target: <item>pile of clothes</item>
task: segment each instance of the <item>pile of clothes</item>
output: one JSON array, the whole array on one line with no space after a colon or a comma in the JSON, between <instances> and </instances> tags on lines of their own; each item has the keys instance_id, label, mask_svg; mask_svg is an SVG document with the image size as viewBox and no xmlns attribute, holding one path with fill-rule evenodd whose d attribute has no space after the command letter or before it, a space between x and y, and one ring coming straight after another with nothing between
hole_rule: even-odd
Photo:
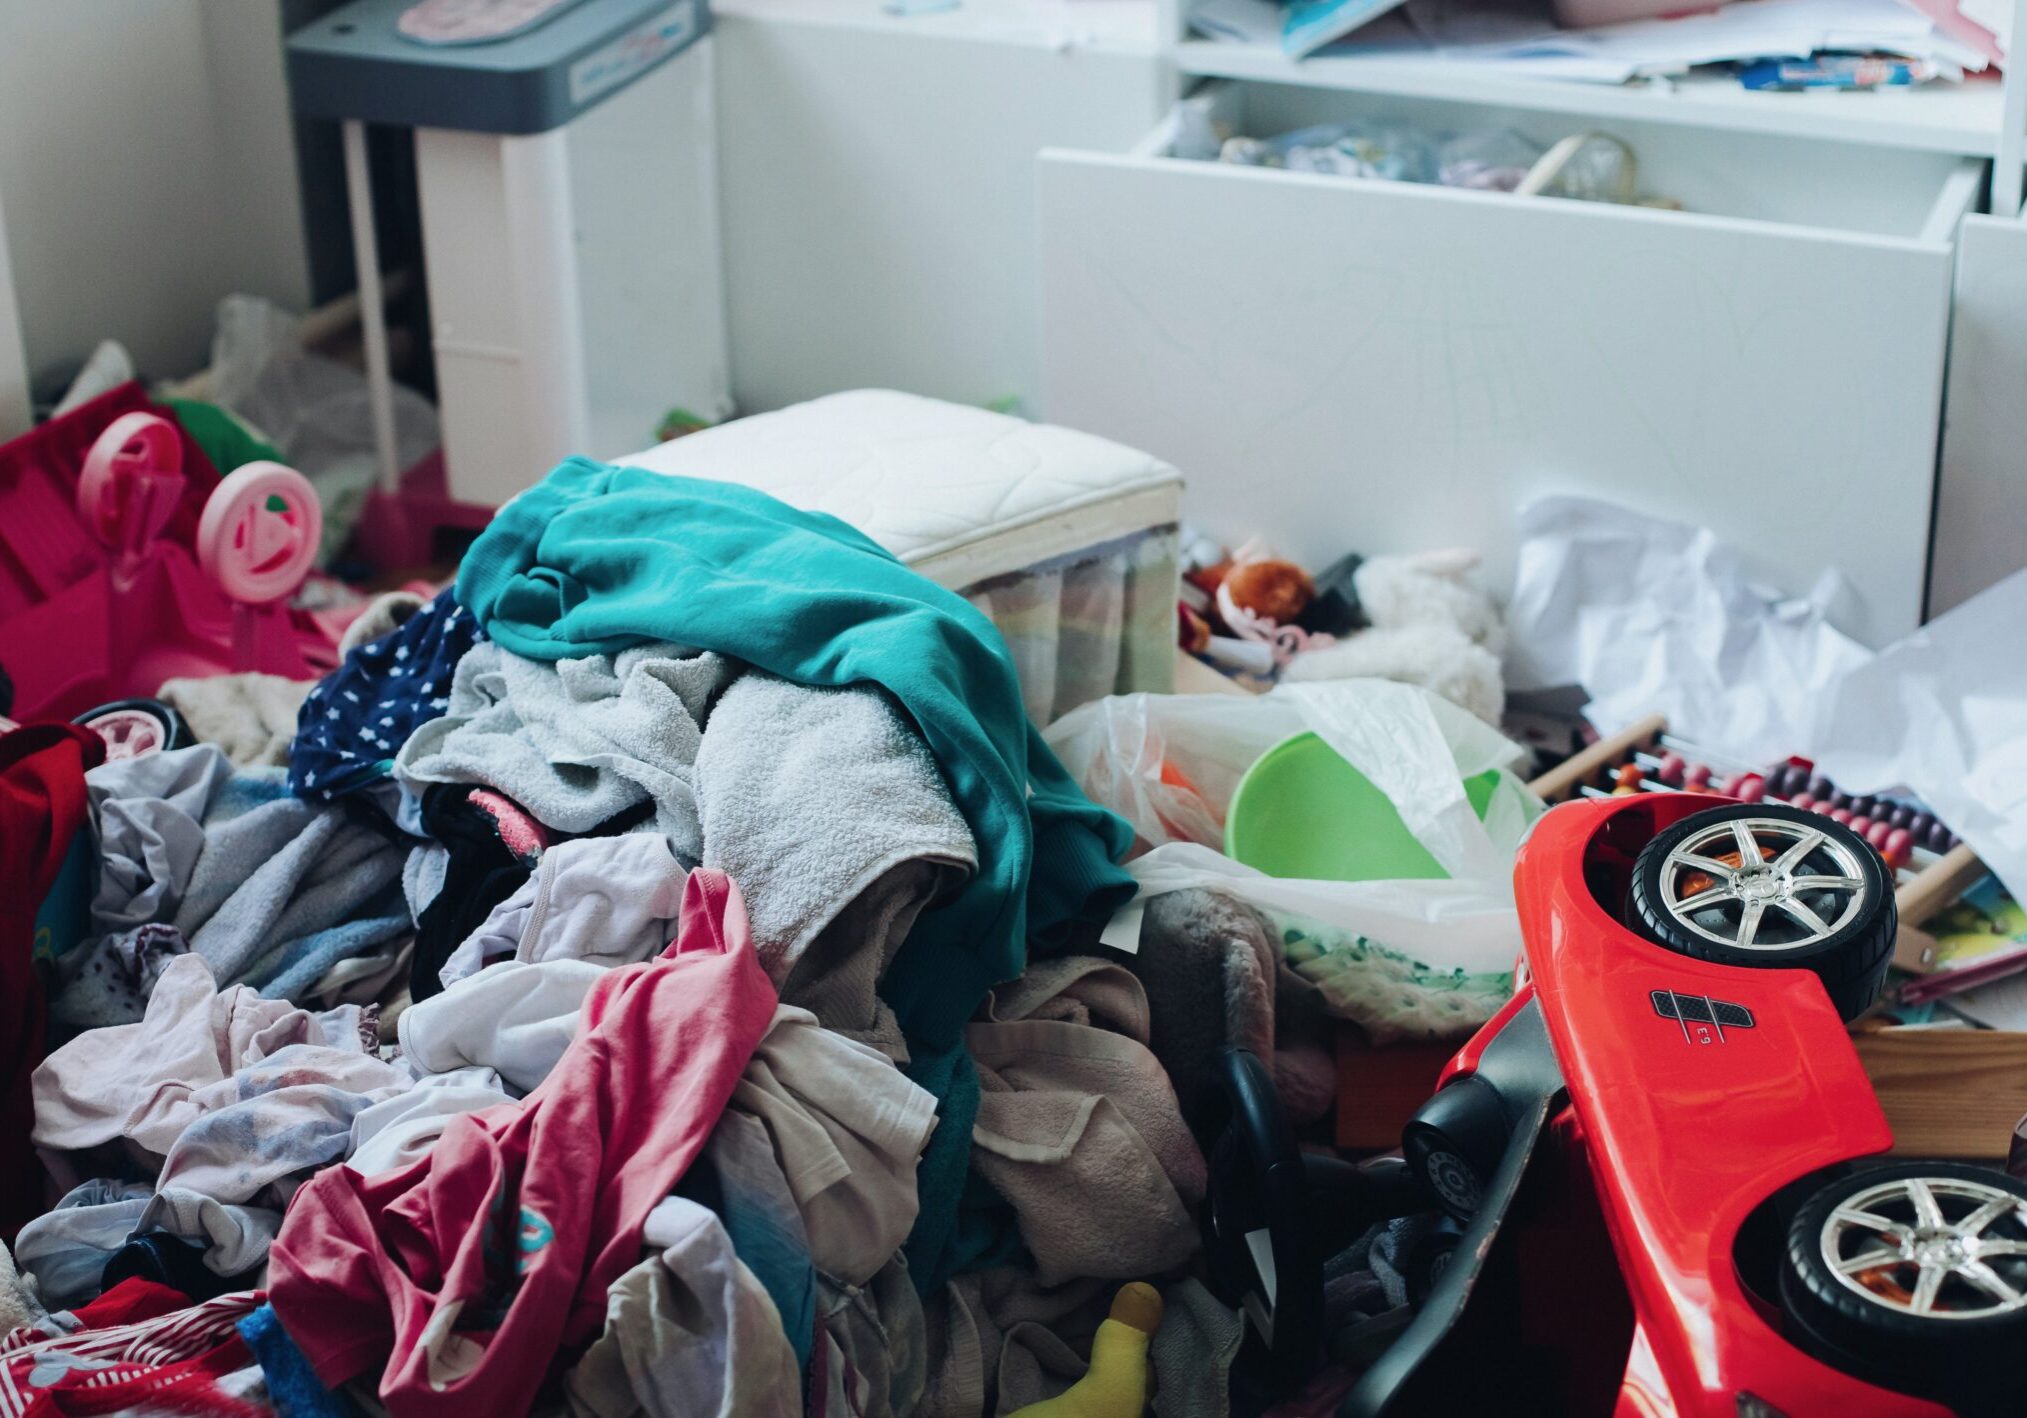
<instances>
[{"instance_id":1,"label":"pile of clothes","mask_svg":"<svg viewBox=\"0 0 2027 1418\"><path fill-rule=\"evenodd\" d=\"M1159 897L1133 957L1100 947L1099 931L1133 893L1127 823L1083 796L1027 721L1007 648L988 620L845 525L742 488L572 460L500 511L441 595L376 602L321 683L281 687L238 676L180 686L198 745L112 763L89 730L33 723L0 738L0 996L18 1045L1 1068L0 1415L150 1407L189 1412L982 1415L1050 1397L1072 1382L1120 1281L1165 1283L1170 1304L1150 1348L1160 1413L1215 1412L1239 1323L1188 1277L1207 1171L1198 1136L1217 1047L1234 1042L1274 1060L1284 1097L1314 1115L1331 1096L1322 1007L1256 913L1203 891ZM274 733L275 703L296 707L293 732Z\"/></svg>"}]
</instances>

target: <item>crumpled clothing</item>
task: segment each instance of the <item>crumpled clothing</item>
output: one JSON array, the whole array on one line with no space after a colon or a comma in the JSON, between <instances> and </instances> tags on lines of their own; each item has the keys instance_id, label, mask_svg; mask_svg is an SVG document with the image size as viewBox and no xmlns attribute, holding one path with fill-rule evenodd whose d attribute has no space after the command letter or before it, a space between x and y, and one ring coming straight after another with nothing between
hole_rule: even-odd
<instances>
[{"instance_id":1,"label":"crumpled clothing","mask_svg":"<svg viewBox=\"0 0 2027 1418\"><path fill-rule=\"evenodd\" d=\"M924 1311L903 1257L897 1254L863 1286L848 1285L828 1276L818 1276L818 1326L834 1360L847 1366L854 1379L849 1409L854 1418L908 1418L917 1412L926 1387L928 1355Z\"/></svg>"},{"instance_id":2,"label":"crumpled clothing","mask_svg":"<svg viewBox=\"0 0 2027 1418\"><path fill-rule=\"evenodd\" d=\"M1105 1281L1078 1278L1053 1287L1041 1284L1030 1269L1009 1266L962 1275L925 1301L928 1377L920 1410L924 1418L977 1418L1044 1397L1033 1382L1035 1368L1018 1357L1009 1365L1005 1352L1011 1335L1031 1337L1039 1330L1067 1342L1086 1344L1107 1315L1115 1285ZM1000 1393L1003 1372L1014 1381L1009 1393Z\"/></svg>"},{"instance_id":3,"label":"crumpled clothing","mask_svg":"<svg viewBox=\"0 0 2027 1418\"><path fill-rule=\"evenodd\" d=\"M804 950L781 986L782 1001L811 1011L825 1028L873 1046L898 1063L908 1063L911 1053L892 1008L878 994L879 981L920 914L931 901L944 870L932 862L916 859L892 867L845 906Z\"/></svg>"},{"instance_id":4,"label":"crumpled clothing","mask_svg":"<svg viewBox=\"0 0 2027 1418\"><path fill-rule=\"evenodd\" d=\"M1244 1339L1244 1322L1237 1311L1216 1298L1200 1280L1188 1276L1165 1289L1162 1320L1149 1346L1149 1361L1154 1383L1152 1406L1157 1418L1226 1418L1230 1411L1230 1371Z\"/></svg>"},{"instance_id":5,"label":"crumpled clothing","mask_svg":"<svg viewBox=\"0 0 2027 1418\"><path fill-rule=\"evenodd\" d=\"M800 1369L808 1368L815 1332L816 1278L801 1217L762 1123L750 1115L729 1108L718 1120L699 1162L684 1178L679 1191L718 1213L738 1256L769 1294Z\"/></svg>"},{"instance_id":6,"label":"crumpled clothing","mask_svg":"<svg viewBox=\"0 0 2027 1418\"><path fill-rule=\"evenodd\" d=\"M562 842L542 853L531 878L490 912L483 924L452 951L439 973L445 988L501 959L531 963L570 957L609 967L645 960L660 952L673 937L688 871L675 856L668 839L653 832L619 836L583 838Z\"/></svg>"},{"instance_id":7,"label":"crumpled clothing","mask_svg":"<svg viewBox=\"0 0 2027 1418\"><path fill-rule=\"evenodd\" d=\"M984 1021L969 1026L966 1040L978 1066L981 1094L973 1135L973 1167L1011 1207L1041 1284L1055 1285L1075 1277L1131 1279L1165 1272L1187 1260L1200 1243L1192 1211L1207 1188L1205 1161L1185 1123L1168 1077L1146 1043L1150 1030L1147 997L1139 981L1122 967L1087 956L1035 963L1021 979L989 996Z\"/></svg>"},{"instance_id":8,"label":"crumpled clothing","mask_svg":"<svg viewBox=\"0 0 2027 1418\"><path fill-rule=\"evenodd\" d=\"M475 647L458 663L444 715L418 728L396 755L394 773L417 794L431 782L490 786L512 799L553 830L586 833L645 800L655 803L655 829L669 836L685 864L701 860L702 844L693 785L694 763L710 701L736 672L733 661L662 643L550 662L525 659L489 642Z\"/></svg>"},{"instance_id":9,"label":"crumpled clothing","mask_svg":"<svg viewBox=\"0 0 2027 1418\"><path fill-rule=\"evenodd\" d=\"M249 672L198 678L168 679L155 696L181 714L196 741L217 745L235 767L287 766L300 706L315 685L310 681L298 681L267 673Z\"/></svg>"},{"instance_id":10,"label":"crumpled clothing","mask_svg":"<svg viewBox=\"0 0 2027 1418\"><path fill-rule=\"evenodd\" d=\"M280 780L256 773L236 774L216 745L199 746L107 764L86 775L101 842L101 880L93 905L94 928L108 934L162 921L174 925L226 983L248 982L281 999L310 986L332 963L407 931L410 922L398 888L404 853L393 841L334 808L313 807L290 796Z\"/></svg>"},{"instance_id":11,"label":"crumpled clothing","mask_svg":"<svg viewBox=\"0 0 2027 1418\"><path fill-rule=\"evenodd\" d=\"M204 1265L224 1278L243 1275L261 1265L281 1219L274 1207L233 1205L176 1187L156 1192L148 1184L98 1179L74 1187L51 1210L24 1227L16 1244L21 1269L34 1276L47 1306L60 1310L86 1303L100 1293L105 1265L136 1236L159 1231L204 1247Z\"/></svg>"},{"instance_id":12,"label":"crumpled clothing","mask_svg":"<svg viewBox=\"0 0 2027 1418\"><path fill-rule=\"evenodd\" d=\"M695 1202L672 1196L657 1206L644 1225L643 1243L656 1253L620 1276L606 1294L605 1328L564 1380L565 1395L571 1414L593 1418L802 1418L801 1375L770 1297L738 1256L717 1217Z\"/></svg>"},{"instance_id":13,"label":"crumpled clothing","mask_svg":"<svg viewBox=\"0 0 2027 1418\"><path fill-rule=\"evenodd\" d=\"M223 1277L247 1277L265 1262L269 1247L280 1227L282 1198L277 1197L274 1205L225 1202L181 1186L159 1186L135 1226L136 1234L157 1230L203 1246L205 1266Z\"/></svg>"},{"instance_id":14,"label":"crumpled clothing","mask_svg":"<svg viewBox=\"0 0 2027 1418\"><path fill-rule=\"evenodd\" d=\"M782 1005L735 1088L729 1108L758 1117L767 1128L804 1224L811 1259L819 1271L848 1286L866 1285L887 1266L911 1230L917 1213L916 1163L936 1123L936 1098L910 1081L878 1051L822 1029L809 1012Z\"/></svg>"},{"instance_id":15,"label":"crumpled clothing","mask_svg":"<svg viewBox=\"0 0 2027 1418\"><path fill-rule=\"evenodd\" d=\"M559 1351L593 1337L602 1326L606 1291L639 1260L643 1223L701 1152L777 1002L753 952L736 886L718 872L692 872L677 941L657 960L607 971L583 1007L584 1030L548 1083L524 1102L454 1118L424 1162L367 1180L348 1167L325 1168L297 1191L273 1250L268 1281L275 1310L327 1386L378 1371L380 1397L399 1418L509 1410L543 1384Z\"/></svg>"},{"instance_id":16,"label":"crumpled clothing","mask_svg":"<svg viewBox=\"0 0 2027 1418\"><path fill-rule=\"evenodd\" d=\"M504 506L468 551L459 569L460 592L496 642L533 659L622 654L645 641L671 640L710 649L798 683L823 687L874 682L893 695L927 743L976 842L980 868L960 893L923 913L881 986L906 1030L938 1050L954 1046L987 988L1018 973L1030 937L1062 944L1095 932L1135 890L1130 877L1112 864L1131 844L1130 828L1082 795L1027 720L1013 661L999 632L978 609L907 568L867 537L832 517L800 511L750 487L570 459Z\"/></svg>"},{"instance_id":17,"label":"crumpled clothing","mask_svg":"<svg viewBox=\"0 0 2027 1418\"><path fill-rule=\"evenodd\" d=\"M150 924L98 939L58 958L50 1017L72 1031L131 1023L144 1017L147 1001L169 962L190 950L181 932L167 924Z\"/></svg>"},{"instance_id":18,"label":"crumpled clothing","mask_svg":"<svg viewBox=\"0 0 2027 1418\"><path fill-rule=\"evenodd\" d=\"M342 1158L349 1149L354 1118L371 1105L411 1087L408 1075L366 1053L300 1044L288 1046L189 1096L189 1104L198 1112L170 1146L158 1179L159 1189L181 1188L228 1203L251 1201L272 1185Z\"/></svg>"},{"instance_id":19,"label":"crumpled clothing","mask_svg":"<svg viewBox=\"0 0 2027 1418\"><path fill-rule=\"evenodd\" d=\"M46 1012L42 974L36 963L36 916L59 881L88 820L88 770L103 760L107 745L96 733L75 726L43 723L17 728L0 738L0 883L4 883L6 905L0 909L0 1039L6 1039L6 1062L0 1066L0 1237L37 1215L42 1199L39 1170L26 1140L34 1119L32 1072L44 1057Z\"/></svg>"},{"instance_id":20,"label":"crumpled clothing","mask_svg":"<svg viewBox=\"0 0 2027 1418\"><path fill-rule=\"evenodd\" d=\"M39 1418L57 1412L191 1412L223 1418L271 1418L255 1372L249 1376L250 1356L234 1325L260 1303L258 1295L248 1292L227 1294L192 1307L178 1290L143 1279L129 1279L79 1311L56 1313L0 1339L0 1412L6 1418Z\"/></svg>"},{"instance_id":21,"label":"crumpled clothing","mask_svg":"<svg viewBox=\"0 0 2027 1418\"><path fill-rule=\"evenodd\" d=\"M327 803L386 779L397 751L419 727L448 711L454 667L485 635L478 622L457 601L454 586L381 637L351 649L340 666L318 684L302 704L289 763L290 789L299 796Z\"/></svg>"},{"instance_id":22,"label":"crumpled clothing","mask_svg":"<svg viewBox=\"0 0 2027 1418\"><path fill-rule=\"evenodd\" d=\"M482 926L492 910L523 886L552 842L549 830L514 801L492 790L461 785L432 785L423 792L421 822L435 842L410 854L403 868L403 891L415 919L416 935L409 984L416 1000L427 999L442 990L441 969L457 945Z\"/></svg>"},{"instance_id":23,"label":"crumpled clothing","mask_svg":"<svg viewBox=\"0 0 2027 1418\"><path fill-rule=\"evenodd\" d=\"M546 1079L577 1036L580 1009L598 982L610 973L608 967L572 958L533 963L503 962L466 979L439 994L412 1004L398 1017L397 1030L403 1054L420 1073L442 1074L476 1065L495 1070L507 1085L525 1094Z\"/></svg>"},{"instance_id":24,"label":"crumpled clothing","mask_svg":"<svg viewBox=\"0 0 2027 1418\"><path fill-rule=\"evenodd\" d=\"M424 1157L454 1117L510 1101L504 1084L496 1071L480 1065L420 1076L413 1087L372 1104L353 1116L346 1163L366 1177L396 1170Z\"/></svg>"},{"instance_id":25,"label":"crumpled clothing","mask_svg":"<svg viewBox=\"0 0 2027 1418\"><path fill-rule=\"evenodd\" d=\"M405 936L382 944L365 953L342 960L332 966L310 987L298 996L303 1005L330 1008L347 1003L364 1004L381 1000L392 985L407 978L414 950L414 936Z\"/></svg>"},{"instance_id":26,"label":"crumpled clothing","mask_svg":"<svg viewBox=\"0 0 2027 1418\"><path fill-rule=\"evenodd\" d=\"M23 1227L15 1242L15 1258L21 1270L34 1278L45 1306L56 1311L69 1310L97 1296L104 1265L125 1243L134 1230L153 1190L148 1184L100 1179L87 1181L67 1192L55 1206Z\"/></svg>"},{"instance_id":27,"label":"crumpled clothing","mask_svg":"<svg viewBox=\"0 0 2027 1418\"><path fill-rule=\"evenodd\" d=\"M904 863L921 862L934 869L919 879L920 898L903 923L910 925L923 906L960 885L977 867L977 847L924 742L886 693L871 684L815 688L749 669L717 698L695 759L696 799L701 816L704 862L733 876L751 904L756 941L771 978L781 984L824 929L867 889ZM854 946L877 961L891 959L901 941L861 935Z\"/></svg>"},{"instance_id":28,"label":"crumpled clothing","mask_svg":"<svg viewBox=\"0 0 2027 1418\"><path fill-rule=\"evenodd\" d=\"M142 1022L87 1031L48 1057L34 1075L35 1144L47 1149L77 1151L122 1138L154 1157L165 1157L186 1128L222 1099L213 1086L295 1044L360 1053L368 1026L362 1011L351 1005L321 1017L238 985L217 992L209 966L197 955L175 957L160 976Z\"/></svg>"},{"instance_id":29,"label":"crumpled clothing","mask_svg":"<svg viewBox=\"0 0 2027 1418\"><path fill-rule=\"evenodd\" d=\"M1246 902L1205 888L1189 888L1148 899L1139 950L1123 962L1144 987L1150 1008L1148 1043L1169 1077L1189 1123L1199 1136L1221 1105L1216 1066L1224 1046L1243 1048L1272 1063L1277 1096L1290 1117L1303 1123L1322 1116L1334 1099L1336 1083L1328 1023L1314 989L1286 964L1271 923Z\"/></svg>"},{"instance_id":30,"label":"crumpled clothing","mask_svg":"<svg viewBox=\"0 0 2027 1418\"><path fill-rule=\"evenodd\" d=\"M243 1287L207 1268L204 1246L167 1233L145 1231L134 1236L108 1260L100 1282L107 1290L127 1279L140 1278L175 1289L193 1301L204 1301Z\"/></svg>"}]
</instances>

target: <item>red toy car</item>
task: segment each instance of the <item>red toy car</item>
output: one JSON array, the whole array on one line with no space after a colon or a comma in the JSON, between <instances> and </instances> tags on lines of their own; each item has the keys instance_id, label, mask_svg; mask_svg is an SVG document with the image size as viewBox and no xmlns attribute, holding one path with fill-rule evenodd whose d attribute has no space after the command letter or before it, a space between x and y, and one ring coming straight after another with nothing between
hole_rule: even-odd
<instances>
[{"instance_id":1,"label":"red toy car","mask_svg":"<svg viewBox=\"0 0 2027 1418\"><path fill-rule=\"evenodd\" d=\"M1344 1415L1554 1414L1559 1418L1869 1418L2027 1413L2027 1186L1999 1172L1944 1162L1863 1162L1889 1149L1893 1138L1844 1026L1876 998L1898 929L1889 873L1865 841L1826 818L1782 806L1659 793L1566 804L1546 813L1522 848L1514 878L1527 967L1516 997L1458 1053L1404 1135L1401 1162L1351 1168L1252 1144L1275 1129L1248 1117L1250 1062L1232 1068L1233 1125L1219 1142L1206 1238L1214 1272L1252 1317L1251 1368L1269 1394L1289 1388L1321 1342L1321 1253L1378 1217L1404 1214L1403 1172L1454 1215L1463 1233L1409 1324L1368 1367L1339 1410ZM1230 1239L1271 1234L1271 1264L1250 1265Z\"/></svg>"},{"instance_id":2,"label":"red toy car","mask_svg":"<svg viewBox=\"0 0 2027 1418\"><path fill-rule=\"evenodd\" d=\"M1404 1157L1355 1165L1295 1150L1261 1061L1242 1049L1226 1050L1224 1125L1212 1141L1203 1246L1213 1287L1247 1316L1247 1340L1234 1374L1233 1412L1260 1411L1299 1387L1325 1353L1364 1370L1338 1409L1343 1418L1534 1414L1564 1418L1994 1418L2027 1413L2027 1186L2003 1173L1948 1163L1878 1163L1894 1141L1844 1025L1877 997L1897 927L1888 871L1856 833L1809 811L1688 794L1641 794L1558 806L1537 821L1513 872L1526 965L1518 993L1454 1058L1402 1137ZM1439 1200L1448 1226L1423 1229L1401 1265L1414 1316L1378 1353L1350 1353L1325 1327L1324 1262L1377 1221L1424 1212Z\"/></svg>"}]
</instances>

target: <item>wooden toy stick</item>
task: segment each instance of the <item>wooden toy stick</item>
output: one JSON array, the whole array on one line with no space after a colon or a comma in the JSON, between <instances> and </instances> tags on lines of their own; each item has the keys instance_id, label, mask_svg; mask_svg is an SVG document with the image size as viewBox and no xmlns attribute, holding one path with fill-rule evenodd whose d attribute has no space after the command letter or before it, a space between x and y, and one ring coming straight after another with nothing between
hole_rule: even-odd
<instances>
[{"instance_id":1,"label":"wooden toy stick","mask_svg":"<svg viewBox=\"0 0 2027 1418\"><path fill-rule=\"evenodd\" d=\"M1605 767L1625 760L1636 750L1650 745L1665 728L1665 718L1657 714L1638 721L1618 734L1604 738L1533 780L1528 786L1544 801L1555 803L1567 797L1581 784Z\"/></svg>"}]
</instances>

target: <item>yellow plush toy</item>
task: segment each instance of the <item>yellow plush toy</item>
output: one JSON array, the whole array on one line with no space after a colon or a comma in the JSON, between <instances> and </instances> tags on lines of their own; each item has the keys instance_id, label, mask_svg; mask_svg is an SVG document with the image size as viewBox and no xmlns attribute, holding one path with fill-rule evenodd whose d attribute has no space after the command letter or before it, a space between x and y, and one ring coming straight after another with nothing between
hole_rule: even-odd
<instances>
[{"instance_id":1,"label":"yellow plush toy","mask_svg":"<svg viewBox=\"0 0 2027 1418\"><path fill-rule=\"evenodd\" d=\"M1140 1418L1147 1403L1149 1342L1164 1313L1161 1295L1149 1284L1133 1281L1116 1294L1108 1318L1101 1323L1093 1339L1090 1367L1086 1375L1061 1395L1014 1411L1010 1418Z\"/></svg>"}]
</instances>

